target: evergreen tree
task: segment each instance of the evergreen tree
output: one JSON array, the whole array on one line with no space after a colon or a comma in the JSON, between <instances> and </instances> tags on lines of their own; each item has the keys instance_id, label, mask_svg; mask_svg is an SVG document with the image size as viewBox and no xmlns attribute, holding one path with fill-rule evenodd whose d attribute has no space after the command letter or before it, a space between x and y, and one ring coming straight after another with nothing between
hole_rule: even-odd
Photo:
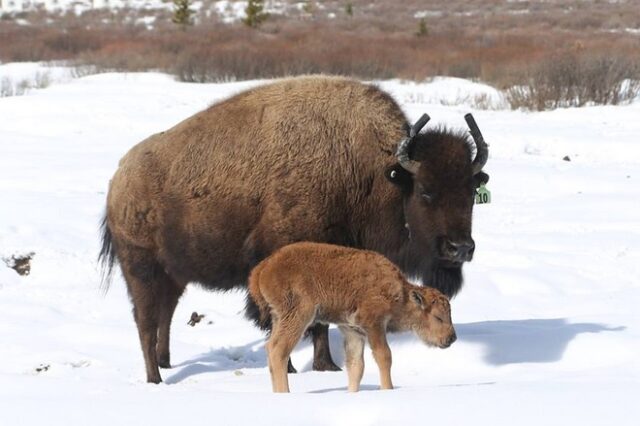
<instances>
[{"instance_id":1,"label":"evergreen tree","mask_svg":"<svg viewBox=\"0 0 640 426\"><path fill-rule=\"evenodd\" d=\"M245 9L246 16L243 21L246 25L253 28L257 28L260 24L268 18L268 14L264 12L264 4L263 0L249 0L246 8Z\"/></svg>"},{"instance_id":2,"label":"evergreen tree","mask_svg":"<svg viewBox=\"0 0 640 426\"><path fill-rule=\"evenodd\" d=\"M308 0L304 2L303 9L304 12L312 16L315 10L315 5L313 1L309 0Z\"/></svg>"},{"instance_id":3,"label":"evergreen tree","mask_svg":"<svg viewBox=\"0 0 640 426\"><path fill-rule=\"evenodd\" d=\"M419 22L419 27L417 32L416 35L420 37L424 37L428 35L428 29L425 18L421 18Z\"/></svg>"},{"instance_id":4,"label":"evergreen tree","mask_svg":"<svg viewBox=\"0 0 640 426\"><path fill-rule=\"evenodd\" d=\"M345 7L345 13L350 17L354 16L353 15L353 6L351 2L348 2Z\"/></svg>"},{"instance_id":5,"label":"evergreen tree","mask_svg":"<svg viewBox=\"0 0 640 426\"><path fill-rule=\"evenodd\" d=\"M174 13L172 18L172 22L182 27L183 31L187 26L192 24L191 16L193 12L190 8L191 4L191 0L173 0L174 6Z\"/></svg>"}]
</instances>

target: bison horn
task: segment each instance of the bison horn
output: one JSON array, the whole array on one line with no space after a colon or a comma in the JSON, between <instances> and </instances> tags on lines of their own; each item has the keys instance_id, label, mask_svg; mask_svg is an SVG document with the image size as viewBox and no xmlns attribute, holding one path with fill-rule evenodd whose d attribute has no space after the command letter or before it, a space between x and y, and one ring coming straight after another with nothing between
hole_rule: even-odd
<instances>
[{"instance_id":1,"label":"bison horn","mask_svg":"<svg viewBox=\"0 0 640 426\"><path fill-rule=\"evenodd\" d=\"M425 113L420 117L410 129L409 136L401 141L396 152L396 156L399 163L403 168L413 174L417 172L419 168L419 162L410 159L409 152L414 142L414 138L427 123L430 119L429 115Z\"/></svg>"},{"instance_id":2,"label":"bison horn","mask_svg":"<svg viewBox=\"0 0 640 426\"><path fill-rule=\"evenodd\" d=\"M474 160L472 164L473 168L473 173L474 175L480 172L486 163L488 159L488 146L484 139L474 118L471 113L467 113L464 117L470 130L470 133L476 145L477 152Z\"/></svg>"}]
</instances>

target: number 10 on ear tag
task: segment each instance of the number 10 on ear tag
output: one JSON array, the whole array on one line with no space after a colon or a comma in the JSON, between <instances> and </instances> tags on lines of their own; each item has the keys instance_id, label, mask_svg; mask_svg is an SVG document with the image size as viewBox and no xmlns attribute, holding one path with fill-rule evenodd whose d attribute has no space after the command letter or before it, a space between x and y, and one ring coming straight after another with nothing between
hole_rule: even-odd
<instances>
[{"instance_id":1,"label":"number 10 on ear tag","mask_svg":"<svg viewBox=\"0 0 640 426\"><path fill-rule=\"evenodd\" d=\"M475 204L486 204L491 203L491 192L486 188L484 184L481 184L476 190L475 200Z\"/></svg>"}]
</instances>

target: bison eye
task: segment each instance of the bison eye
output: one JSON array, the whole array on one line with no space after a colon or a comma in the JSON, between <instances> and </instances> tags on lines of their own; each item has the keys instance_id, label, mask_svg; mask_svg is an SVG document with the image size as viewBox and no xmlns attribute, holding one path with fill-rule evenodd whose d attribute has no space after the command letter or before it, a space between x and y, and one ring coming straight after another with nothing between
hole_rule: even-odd
<instances>
[{"instance_id":1,"label":"bison eye","mask_svg":"<svg viewBox=\"0 0 640 426\"><path fill-rule=\"evenodd\" d=\"M421 195L422 199L429 203L432 202L434 197L433 194L426 192L422 192Z\"/></svg>"},{"instance_id":2,"label":"bison eye","mask_svg":"<svg viewBox=\"0 0 640 426\"><path fill-rule=\"evenodd\" d=\"M438 317L439 316L434 316L434 317L439 323L443 323L443 322L442 318Z\"/></svg>"}]
</instances>

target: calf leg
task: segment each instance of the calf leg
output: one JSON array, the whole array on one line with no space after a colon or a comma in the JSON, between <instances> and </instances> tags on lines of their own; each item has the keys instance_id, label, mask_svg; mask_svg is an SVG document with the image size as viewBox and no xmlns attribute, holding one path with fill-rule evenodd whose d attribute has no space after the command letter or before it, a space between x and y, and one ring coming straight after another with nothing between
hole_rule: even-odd
<instances>
[{"instance_id":1,"label":"calf leg","mask_svg":"<svg viewBox=\"0 0 640 426\"><path fill-rule=\"evenodd\" d=\"M368 339L372 350L373 356L379 368L380 375L381 389L393 389L390 372L392 360L391 352L386 339L386 333L384 327L378 326L367 331Z\"/></svg>"},{"instance_id":2,"label":"calf leg","mask_svg":"<svg viewBox=\"0 0 640 426\"><path fill-rule=\"evenodd\" d=\"M344 338L344 346L346 358L346 362L345 362L348 375L348 392L357 392L359 389L360 383L362 379L364 370L364 360L363 356L365 339L363 335L349 327L343 326L339 326Z\"/></svg>"},{"instance_id":3,"label":"calf leg","mask_svg":"<svg viewBox=\"0 0 640 426\"><path fill-rule=\"evenodd\" d=\"M288 354L285 347L293 347L288 340L292 336L283 336L279 326L275 319L272 319L273 323L271 334L267 343L266 348L268 359L269 373L270 371L273 392L289 392L287 371Z\"/></svg>"},{"instance_id":4,"label":"calf leg","mask_svg":"<svg viewBox=\"0 0 640 426\"><path fill-rule=\"evenodd\" d=\"M299 307L291 307L291 310L279 318L273 318L274 323L271 335L267 344L268 359L272 382L272 387L274 392L289 392L287 372L287 368L290 355L295 346L299 341L315 314L314 310L305 310Z\"/></svg>"},{"instance_id":5,"label":"calf leg","mask_svg":"<svg viewBox=\"0 0 640 426\"><path fill-rule=\"evenodd\" d=\"M174 313L180 297L183 293L186 286L178 284L168 279L167 285L164 288L165 291L161 302L159 306L159 315L158 319L159 325L158 333L157 354L158 364L160 368L171 368L170 359L170 330L172 319Z\"/></svg>"},{"instance_id":6,"label":"calf leg","mask_svg":"<svg viewBox=\"0 0 640 426\"><path fill-rule=\"evenodd\" d=\"M341 370L334 362L331 357L328 334L328 325L318 323L313 326L310 329L313 339L314 349L313 370L318 371L339 371Z\"/></svg>"}]
</instances>

